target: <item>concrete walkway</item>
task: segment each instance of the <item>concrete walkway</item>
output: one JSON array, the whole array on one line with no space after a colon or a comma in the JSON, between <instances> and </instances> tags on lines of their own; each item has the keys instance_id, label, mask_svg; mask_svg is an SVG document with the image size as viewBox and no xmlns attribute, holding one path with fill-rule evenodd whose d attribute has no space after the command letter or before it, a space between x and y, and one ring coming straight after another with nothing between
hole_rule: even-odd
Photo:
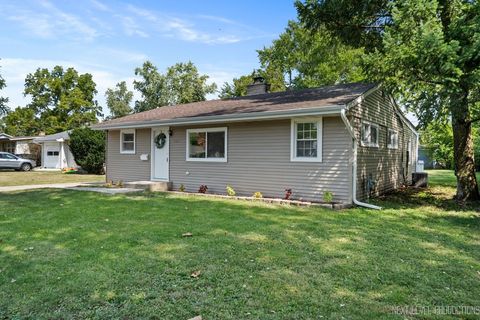
<instances>
[{"instance_id":1,"label":"concrete walkway","mask_svg":"<svg viewBox=\"0 0 480 320\"><path fill-rule=\"evenodd\" d=\"M55 188L68 188L80 186L90 186L90 184L86 183L80 183L76 182L78 183L68 183L48 184L28 185L12 186L8 186L0 187L0 192L5 192L18 191L34 189Z\"/></svg>"},{"instance_id":2,"label":"concrete walkway","mask_svg":"<svg viewBox=\"0 0 480 320\"><path fill-rule=\"evenodd\" d=\"M98 184L94 183L80 183L69 183L47 184L32 185L10 186L0 187L0 193L3 192L21 191L26 190L51 188L68 189L82 191L90 191L102 193L112 194L116 194L136 192L144 191L144 189L130 188L108 188L98 187Z\"/></svg>"}]
</instances>

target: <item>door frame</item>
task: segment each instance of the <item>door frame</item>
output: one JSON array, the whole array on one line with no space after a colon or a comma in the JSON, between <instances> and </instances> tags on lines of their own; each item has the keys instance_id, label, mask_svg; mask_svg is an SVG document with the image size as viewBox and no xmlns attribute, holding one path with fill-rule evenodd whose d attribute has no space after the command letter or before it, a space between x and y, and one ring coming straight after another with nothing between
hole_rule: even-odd
<instances>
[{"instance_id":1,"label":"door frame","mask_svg":"<svg viewBox=\"0 0 480 320\"><path fill-rule=\"evenodd\" d=\"M151 173L150 177L151 181L169 182L170 180L170 169L169 171L170 163L170 137L169 133L170 127L168 126L159 126L157 127L152 127L150 136L151 136L150 140L151 146L151 158L150 156L151 164ZM154 143L154 131L160 129L162 129L166 131L167 139L167 178L165 179L159 179L154 177L155 171L155 161L156 163L155 154L155 149L156 147Z\"/></svg>"}]
</instances>

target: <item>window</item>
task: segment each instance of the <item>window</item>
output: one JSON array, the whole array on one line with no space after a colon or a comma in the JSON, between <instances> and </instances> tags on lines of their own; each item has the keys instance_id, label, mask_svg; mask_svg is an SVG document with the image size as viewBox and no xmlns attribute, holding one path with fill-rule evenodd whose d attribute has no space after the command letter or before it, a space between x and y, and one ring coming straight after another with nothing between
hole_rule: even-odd
<instances>
[{"instance_id":1,"label":"window","mask_svg":"<svg viewBox=\"0 0 480 320\"><path fill-rule=\"evenodd\" d=\"M13 156L15 155L7 154L0 154L0 158L13 160L17 160L17 157Z\"/></svg>"},{"instance_id":2,"label":"window","mask_svg":"<svg viewBox=\"0 0 480 320\"><path fill-rule=\"evenodd\" d=\"M57 156L59 155L59 151L47 151L47 156Z\"/></svg>"},{"instance_id":3,"label":"window","mask_svg":"<svg viewBox=\"0 0 480 320\"><path fill-rule=\"evenodd\" d=\"M322 162L322 118L317 118L315 119L296 119L292 120L292 133L291 144L292 148L291 153L291 161L305 161Z\"/></svg>"},{"instance_id":4,"label":"window","mask_svg":"<svg viewBox=\"0 0 480 320\"><path fill-rule=\"evenodd\" d=\"M135 131L136 130L133 129L129 130L121 130L120 149L120 153L127 154L135 154Z\"/></svg>"},{"instance_id":5,"label":"window","mask_svg":"<svg viewBox=\"0 0 480 320\"><path fill-rule=\"evenodd\" d=\"M379 147L378 143L379 129L378 125L372 123L366 122L362 122L361 133L361 144L362 146L371 147Z\"/></svg>"},{"instance_id":6,"label":"window","mask_svg":"<svg viewBox=\"0 0 480 320\"><path fill-rule=\"evenodd\" d=\"M226 152L227 148L227 128L223 127L223 128L193 129L187 129L187 136L186 147L187 152L186 157L187 161L208 161L227 162L227 156Z\"/></svg>"},{"instance_id":7,"label":"window","mask_svg":"<svg viewBox=\"0 0 480 320\"><path fill-rule=\"evenodd\" d=\"M398 149L398 133L396 130L388 129L387 140L387 147L391 149Z\"/></svg>"}]
</instances>

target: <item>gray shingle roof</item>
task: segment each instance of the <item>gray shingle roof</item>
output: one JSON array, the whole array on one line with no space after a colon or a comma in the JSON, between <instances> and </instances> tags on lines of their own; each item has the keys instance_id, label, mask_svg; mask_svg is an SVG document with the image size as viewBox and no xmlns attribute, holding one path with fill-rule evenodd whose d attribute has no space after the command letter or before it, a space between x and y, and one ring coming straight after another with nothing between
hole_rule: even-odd
<instances>
[{"instance_id":1,"label":"gray shingle roof","mask_svg":"<svg viewBox=\"0 0 480 320\"><path fill-rule=\"evenodd\" d=\"M192 119L197 117L220 116L224 116L240 114L248 114L272 111L285 111L299 109L318 108L338 105L344 105L354 100L367 91L375 87L377 84L367 83L352 83L348 84L342 84L309 89L270 93L222 100L211 100L172 106L166 106L143 112L134 114L104 122L93 126L95 128L111 127L116 125L137 124L147 124L151 122L163 120Z\"/></svg>"},{"instance_id":2,"label":"gray shingle roof","mask_svg":"<svg viewBox=\"0 0 480 320\"><path fill-rule=\"evenodd\" d=\"M34 141L35 143L48 142L56 141L59 139L69 140L69 135L71 131L72 130L67 130L69 131L65 131L58 133L50 135L42 136L35 138Z\"/></svg>"}]
</instances>

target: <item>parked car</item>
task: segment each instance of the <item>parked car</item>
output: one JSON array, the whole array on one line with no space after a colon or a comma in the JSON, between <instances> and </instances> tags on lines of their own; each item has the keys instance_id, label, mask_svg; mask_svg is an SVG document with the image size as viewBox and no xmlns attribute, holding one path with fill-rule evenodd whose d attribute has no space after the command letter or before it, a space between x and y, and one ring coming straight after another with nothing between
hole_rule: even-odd
<instances>
[{"instance_id":1,"label":"parked car","mask_svg":"<svg viewBox=\"0 0 480 320\"><path fill-rule=\"evenodd\" d=\"M4 152L0 152L0 169L14 169L18 171L29 171L36 166L36 162L34 160L26 159L22 158L10 153Z\"/></svg>"}]
</instances>

